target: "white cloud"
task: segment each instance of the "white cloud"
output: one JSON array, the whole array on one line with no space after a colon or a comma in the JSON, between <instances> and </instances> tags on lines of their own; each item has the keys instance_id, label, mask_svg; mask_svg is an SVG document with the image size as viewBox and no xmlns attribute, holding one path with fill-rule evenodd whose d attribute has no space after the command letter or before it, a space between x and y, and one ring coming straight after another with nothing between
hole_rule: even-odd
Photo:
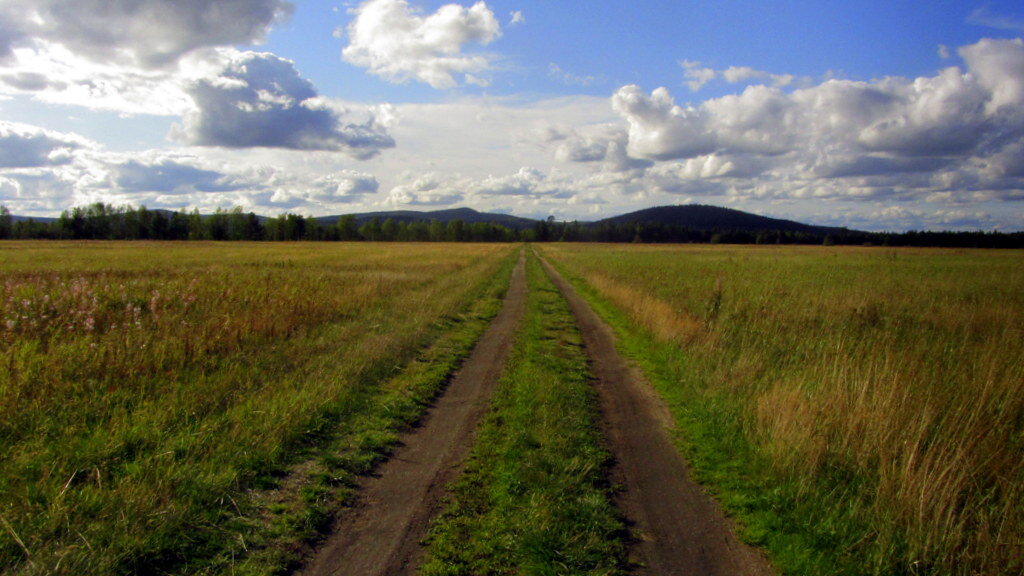
<instances>
[{"instance_id":1,"label":"white cloud","mask_svg":"<svg viewBox=\"0 0 1024 576\"><path fill-rule=\"evenodd\" d=\"M568 86L578 86L587 87L605 80L602 76L582 76L569 73L565 71L555 63L549 63L548 77L553 79Z\"/></svg>"},{"instance_id":2,"label":"white cloud","mask_svg":"<svg viewBox=\"0 0 1024 576\"><path fill-rule=\"evenodd\" d=\"M260 42L273 23L290 14L291 4L282 0L218 0L200 1L154 0L7 0L0 10L0 21L6 21L6 26L0 28L0 47L43 41L62 45L72 52L95 62L143 68L156 68L174 65L181 57L195 50L212 47Z\"/></svg>"},{"instance_id":3,"label":"white cloud","mask_svg":"<svg viewBox=\"0 0 1024 576\"><path fill-rule=\"evenodd\" d=\"M391 82L401 83L414 79L438 89L452 88L459 84L458 75L465 82L480 84L487 83L480 75L490 69L491 63L488 55L463 55L463 45L470 43L486 45L501 36L500 26L491 9L482 1L468 8L454 4L445 5L432 15L422 16L404 0L368 0L352 11L356 16L348 28L349 45L343 49L343 59Z\"/></svg>"},{"instance_id":4,"label":"white cloud","mask_svg":"<svg viewBox=\"0 0 1024 576\"><path fill-rule=\"evenodd\" d=\"M692 92L697 92L710 82L720 78L726 82L732 84L747 83L751 81L767 82L776 87L784 87L789 86L797 80L796 76L788 74L775 74L745 66L732 66L723 70L717 70L703 66L697 61L684 60L680 62L684 72L684 76L687 80L687 85Z\"/></svg>"},{"instance_id":5,"label":"white cloud","mask_svg":"<svg viewBox=\"0 0 1024 576\"><path fill-rule=\"evenodd\" d=\"M1018 17L994 13L988 5L983 5L971 12L966 21L971 24L1015 32L1024 32L1024 19Z\"/></svg>"},{"instance_id":6,"label":"white cloud","mask_svg":"<svg viewBox=\"0 0 1024 576\"><path fill-rule=\"evenodd\" d=\"M95 145L80 136L46 130L33 126L5 121L0 121L0 171L7 169L34 168L64 165L72 162L74 152L79 149L92 147Z\"/></svg>"},{"instance_id":7,"label":"white cloud","mask_svg":"<svg viewBox=\"0 0 1024 576\"><path fill-rule=\"evenodd\" d=\"M545 179L545 175L541 171L528 167L523 167L516 173L509 176L499 177L489 176L471 187L472 193L481 196L530 196L541 192L539 187Z\"/></svg>"},{"instance_id":8,"label":"white cloud","mask_svg":"<svg viewBox=\"0 0 1024 576\"><path fill-rule=\"evenodd\" d=\"M520 24L525 24L526 20L521 11L510 11L510 17L509 26Z\"/></svg>"},{"instance_id":9,"label":"white cloud","mask_svg":"<svg viewBox=\"0 0 1024 576\"><path fill-rule=\"evenodd\" d=\"M696 92L702 89L703 86L716 78L717 72L713 69L701 66L701 62L687 60L683 60L680 64L684 70L684 76L688 81L687 83L691 91Z\"/></svg>"},{"instance_id":10,"label":"white cloud","mask_svg":"<svg viewBox=\"0 0 1024 576\"><path fill-rule=\"evenodd\" d=\"M11 63L0 72L0 93L29 95L42 102L73 105L95 110L108 110L131 114L179 115L191 108L191 100L184 89L185 84L212 72L220 65L221 55L216 52L202 52L184 57L175 68L148 69L97 62L71 51L63 45L45 41L38 41L31 47L16 48Z\"/></svg>"},{"instance_id":11,"label":"white cloud","mask_svg":"<svg viewBox=\"0 0 1024 576\"><path fill-rule=\"evenodd\" d=\"M1024 45L1019 40L984 40L960 49L966 68L946 67L933 76L912 79L888 78L870 82L832 80L790 92L763 85L750 85L741 93L707 100L697 105L678 107L665 87L646 94L636 86L623 86L612 96L612 106L626 124L625 157L656 161L654 167L620 175L625 190L645 189L697 197L710 195L742 200L799 198L884 202L928 202L942 204L987 201L1015 201L1024 195ZM566 129L559 131L555 154L564 161L593 162L602 158L603 140ZM748 68L731 68L721 74L725 81L772 77ZM698 80L699 64L692 62L685 64Z\"/></svg>"},{"instance_id":12,"label":"white cloud","mask_svg":"<svg viewBox=\"0 0 1024 576\"><path fill-rule=\"evenodd\" d=\"M727 82L732 84L741 83L751 80L769 80L774 86L783 87L791 85L795 78L793 75L783 74L784 75L773 74L748 67L742 67L732 66L720 73L722 78Z\"/></svg>"},{"instance_id":13,"label":"white cloud","mask_svg":"<svg viewBox=\"0 0 1024 576\"><path fill-rule=\"evenodd\" d=\"M1000 40L984 39L975 44L962 47L959 52L966 63L971 74L976 77L980 85L990 93L987 105L990 114L997 113L1001 107L1006 107L1020 117L1020 107L1024 105L1024 40L1018 38L1011 40Z\"/></svg>"},{"instance_id":14,"label":"white cloud","mask_svg":"<svg viewBox=\"0 0 1024 576\"><path fill-rule=\"evenodd\" d=\"M236 148L265 147L305 150L341 150L356 158L365 159L373 157L383 149L393 147L395 142L373 115L364 123L344 123L339 112L319 96L311 83L299 75L291 61L266 53L238 53L217 77L197 81L188 90L197 107L185 116L184 126L175 133L178 138L193 145Z\"/></svg>"},{"instance_id":15,"label":"white cloud","mask_svg":"<svg viewBox=\"0 0 1024 576\"><path fill-rule=\"evenodd\" d=\"M414 177L407 173L406 178L410 180L392 188L387 199L387 203L395 207L408 206L450 206L461 202L465 196L460 189L465 190L458 181L460 178L456 176L446 176L435 173L428 173Z\"/></svg>"},{"instance_id":16,"label":"white cloud","mask_svg":"<svg viewBox=\"0 0 1024 576\"><path fill-rule=\"evenodd\" d=\"M629 153L634 156L656 160L691 157L713 152L718 145L717 137L706 124L707 115L694 107L683 108L676 106L667 88L658 88L648 98L638 86L630 85L619 89L612 98L612 108L629 123Z\"/></svg>"}]
</instances>

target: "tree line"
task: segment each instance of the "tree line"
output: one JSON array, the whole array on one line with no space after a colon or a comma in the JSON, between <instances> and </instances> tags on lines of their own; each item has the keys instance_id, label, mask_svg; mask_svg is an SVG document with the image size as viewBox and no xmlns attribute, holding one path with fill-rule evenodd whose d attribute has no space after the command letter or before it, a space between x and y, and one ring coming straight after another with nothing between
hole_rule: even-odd
<instances>
[{"instance_id":1,"label":"tree line","mask_svg":"<svg viewBox=\"0 0 1024 576\"><path fill-rule=\"evenodd\" d=\"M335 223L326 224L315 218L289 213L270 218L262 218L239 207L202 216L197 210L172 212L96 203L64 211L56 220L14 219L6 206L0 206L0 239L270 241L435 241L458 242L595 242L860 245L1004 248L1024 248L1024 233L927 231L883 233L837 229L821 232L782 230L753 230L722 228L693 228L652 222L608 223L557 222L552 216L521 229L485 222L404 220L374 218L360 222L352 215L341 216Z\"/></svg>"}]
</instances>

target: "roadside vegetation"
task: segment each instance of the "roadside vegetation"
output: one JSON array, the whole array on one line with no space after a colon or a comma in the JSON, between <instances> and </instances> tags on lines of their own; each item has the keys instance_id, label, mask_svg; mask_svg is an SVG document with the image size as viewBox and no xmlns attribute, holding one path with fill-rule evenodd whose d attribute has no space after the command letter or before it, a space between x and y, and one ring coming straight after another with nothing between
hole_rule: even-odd
<instances>
[{"instance_id":1,"label":"roadside vegetation","mask_svg":"<svg viewBox=\"0 0 1024 576\"><path fill-rule=\"evenodd\" d=\"M564 301L532 255L527 264L529 291L526 316L509 361L461 478L456 482L447 508L431 529L428 544L428 559L419 572L426 575L543 574L624 574L626 569L625 528L611 501L611 487L606 483L610 455L601 445L596 394L589 380L588 369L576 324Z\"/></svg>"},{"instance_id":2,"label":"roadside vegetation","mask_svg":"<svg viewBox=\"0 0 1024 576\"><path fill-rule=\"evenodd\" d=\"M313 539L329 518L325 498L340 496L395 440L395 431L415 420L496 311L512 265L513 247L492 245L236 244L6 243L0 245L0 450L0 565L7 574L205 573L232 570L265 574L294 562L303 540Z\"/></svg>"},{"instance_id":3,"label":"roadside vegetation","mask_svg":"<svg viewBox=\"0 0 1024 576\"><path fill-rule=\"evenodd\" d=\"M547 245L542 250L616 328L625 351L640 364L673 412L678 425L677 441L702 480L745 526L744 538L767 548L774 563L784 574L963 575L1016 575L1024 571L1024 277L1021 252L843 248Z\"/></svg>"}]
</instances>

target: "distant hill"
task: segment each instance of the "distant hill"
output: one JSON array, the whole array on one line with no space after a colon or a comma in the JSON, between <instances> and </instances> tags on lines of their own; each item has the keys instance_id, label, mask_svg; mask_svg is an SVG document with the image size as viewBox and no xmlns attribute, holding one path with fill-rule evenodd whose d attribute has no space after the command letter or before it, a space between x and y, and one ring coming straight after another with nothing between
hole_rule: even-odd
<instances>
[{"instance_id":1,"label":"distant hill","mask_svg":"<svg viewBox=\"0 0 1024 576\"><path fill-rule=\"evenodd\" d=\"M733 209L706 205L686 205L684 206L666 206L649 208L605 219L594 223L596 225L606 224L619 225L635 223L654 224L699 230L727 230L757 232L768 231L798 232L816 235L850 232L846 229L811 225L788 220L765 217Z\"/></svg>"},{"instance_id":2,"label":"distant hill","mask_svg":"<svg viewBox=\"0 0 1024 576\"><path fill-rule=\"evenodd\" d=\"M358 225L376 218L383 221L389 218L397 222L427 222L435 220L445 223L456 220L469 224L482 222L500 225L512 229L519 230L529 228L536 224L535 220L502 214L479 212L469 207L425 212L404 210L361 213L353 214ZM334 225L341 216L337 215L315 218L319 223L325 225Z\"/></svg>"},{"instance_id":3,"label":"distant hill","mask_svg":"<svg viewBox=\"0 0 1024 576\"><path fill-rule=\"evenodd\" d=\"M37 223L45 223L47 224L55 222L59 219L51 217L28 217L24 216L12 215L12 222L16 222L25 221L31 220Z\"/></svg>"}]
</instances>

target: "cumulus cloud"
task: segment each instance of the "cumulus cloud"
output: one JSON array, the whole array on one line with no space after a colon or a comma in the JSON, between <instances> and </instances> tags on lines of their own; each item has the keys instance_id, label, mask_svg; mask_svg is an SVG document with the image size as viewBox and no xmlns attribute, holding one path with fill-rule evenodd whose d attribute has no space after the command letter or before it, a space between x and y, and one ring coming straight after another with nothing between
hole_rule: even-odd
<instances>
[{"instance_id":1,"label":"cumulus cloud","mask_svg":"<svg viewBox=\"0 0 1024 576\"><path fill-rule=\"evenodd\" d=\"M312 84L300 76L291 61L266 53L239 53L216 78L198 80L188 90L197 108L185 116L184 126L176 132L176 137L193 145L235 148L264 147L303 150L340 150L360 159L372 158L383 149L393 147L395 143L384 126L372 115L363 123L344 122L339 112L318 96Z\"/></svg>"},{"instance_id":2,"label":"cumulus cloud","mask_svg":"<svg viewBox=\"0 0 1024 576\"><path fill-rule=\"evenodd\" d=\"M647 95L636 86L622 87L612 98L612 106L629 125L628 151L634 156L656 160L690 159L714 153L783 156L808 162L822 174L863 175L935 170L944 163L936 160L920 161L913 159L936 158L956 161L990 153L993 148L1024 139L1024 42L988 40L960 49L968 69L946 68L934 76L914 79L888 78L870 83L834 80L789 93L764 85L750 86L740 94L711 99L697 106L679 107L664 87Z\"/></svg>"},{"instance_id":3,"label":"cumulus cloud","mask_svg":"<svg viewBox=\"0 0 1024 576\"><path fill-rule=\"evenodd\" d=\"M184 55L197 49L260 42L272 24L291 12L291 4L282 0L215 0L205 1L147 0L7 0L0 16L0 22L7 21L7 26L0 26L0 54L5 43L10 46L19 42L40 40L57 43L96 62L126 64L145 68L163 67L175 63Z\"/></svg>"},{"instance_id":4,"label":"cumulus cloud","mask_svg":"<svg viewBox=\"0 0 1024 576\"><path fill-rule=\"evenodd\" d=\"M998 113L1001 107L1017 108L1015 116L1020 117L1020 108L1024 102L1024 40L1018 38L1011 40L1000 40L984 39L975 44L960 48L959 53L966 63L971 74L976 77L979 84L988 92L986 106L990 114Z\"/></svg>"},{"instance_id":5,"label":"cumulus cloud","mask_svg":"<svg viewBox=\"0 0 1024 576\"><path fill-rule=\"evenodd\" d=\"M645 95L639 86L631 85L620 89L612 96L612 108L629 123L629 152L635 156L657 160L692 157L712 152L718 147L716 135L708 124L708 115L700 110L692 107L683 108L676 106L668 90L664 88L658 88L649 96Z\"/></svg>"},{"instance_id":6,"label":"cumulus cloud","mask_svg":"<svg viewBox=\"0 0 1024 576\"><path fill-rule=\"evenodd\" d=\"M623 147L623 158L647 160L649 166L604 176L624 191L647 191L692 197L719 196L734 200L831 199L870 202L921 202L947 204L1015 201L1024 198L1024 41L1018 40L983 40L958 50L965 66L944 68L932 76L909 79L892 77L866 82L833 80L789 91L761 83L746 87L742 92L708 100L695 105L679 106L665 87L646 93L636 86L623 86L611 97L612 108L624 122L621 138L611 128L604 134L561 129L552 141L558 160L583 163L607 160L611 144ZM719 75L725 81L774 80L755 70L733 67ZM698 63L688 63L695 82L703 81Z\"/></svg>"},{"instance_id":7,"label":"cumulus cloud","mask_svg":"<svg viewBox=\"0 0 1024 576\"><path fill-rule=\"evenodd\" d=\"M7 20L8 15L0 10L0 63L10 60L13 55L13 45L23 37L23 33L16 28L13 23Z\"/></svg>"},{"instance_id":8,"label":"cumulus cloud","mask_svg":"<svg viewBox=\"0 0 1024 576\"><path fill-rule=\"evenodd\" d=\"M509 26L526 23L526 20L521 11L511 11L510 14Z\"/></svg>"},{"instance_id":9,"label":"cumulus cloud","mask_svg":"<svg viewBox=\"0 0 1024 576\"><path fill-rule=\"evenodd\" d=\"M454 177L441 175L436 173L427 173L392 188L388 196L387 203L396 206L447 206L461 202L465 196L459 189L464 187L453 181Z\"/></svg>"},{"instance_id":10,"label":"cumulus cloud","mask_svg":"<svg viewBox=\"0 0 1024 576\"><path fill-rule=\"evenodd\" d=\"M311 192L310 199L323 203L344 202L350 202L363 196L376 193L380 187L377 180L372 174L350 170L344 170L339 172L329 174L316 180Z\"/></svg>"},{"instance_id":11,"label":"cumulus cloud","mask_svg":"<svg viewBox=\"0 0 1024 576\"><path fill-rule=\"evenodd\" d=\"M468 55L463 53L463 46L468 43L489 44L501 35L500 25L491 9L482 1L468 8L455 4L444 5L433 14L422 16L404 0L368 0L353 10L355 18L348 27L349 45L342 50L345 61L364 68L390 82L404 83L410 80L417 80L438 89L452 88L459 84L458 75L464 82L486 84L479 75L491 67L490 59L484 55Z\"/></svg>"},{"instance_id":12,"label":"cumulus cloud","mask_svg":"<svg viewBox=\"0 0 1024 576\"><path fill-rule=\"evenodd\" d=\"M134 114L181 115L193 105L184 87L198 79L216 73L225 60L225 46L259 43L273 24L291 13L292 5L284 0L83 0L71 2L60 0L5 0L0 6L0 93L25 93L40 101Z\"/></svg>"},{"instance_id":13,"label":"cumulus cloud","mask_svg":"<svg viewBox=\"0 0 1024 576\"><path fill-rule=\"evenodd\" d=\"M719 78L730 84L748 83L752 81L767 82L776 87L783 87L791 85L797 79L794 75L786 74L775 74L745 66L732 66L723 70L717 70L704 66L698 61L682 60L679 65L682 66L689 89L694 92L701 90L706 84Z\"/></svg>"},{"instance_id":14,"label":"cumulus cloud","mask_svg":"<svg viewBox=\"0 0 1024 576\"><path fill-rule=\"evenodd\" d=\"M700 62L696 61L685 60L680 63L684 70L684 76L688 81L687 83L691 91L696 92L709 82L715 79L717 72L713 69L702 66Z\"/></svg>"},{"instance_id":15,"label":"cumulus cloud","mask_svg":"<svg viewBox=\"0 0 1024 576\"><path fill-rule=\"evenodd\" d=\"M74 150L92 146L87 140L75 135L45 130L37 127L0 120L0 170L6 169L33 168L63 165L72 162Z\"/></svg>"},{"instance_id":16,"label":"cumulus cloud","mask_svg":"<svg viewBox=\"0 0 1024 576\"><path fill-rule=\"evenodd\" d=\"M539 187L545 181L545 176L541 171L528 167L523 167L516 174L500 177L490 176L475 184L472 188L473 193L482 196L529 196L541 193Z\"/></svg>"},{"instance_id":17,"label":"cumulus cloud","mask_svg":"<svg viewBox=\"0 0 1024 576\"><path fill-rule=\"evenodd\" d=\"M151 192L165 194L186 194L198 192L221 192L239 189L240 185L231 181L230 177L217 171L201 168L170 157L161 157L148 162L141 158L128 160L113 167L115 175L114 183L119 191L126 193Z\"/></svg>"},{"instance_id":18,"label":"cumulus cloud","mask_svg":"<svg viewBox=\"0 0 1024 576\"><path fill-rule=\"evenodd\" d=\"M642 170L652 165L651 161L632 157L627 153L628 137L627 131L618 126L605 124L580 131L573 130L564 134L558 134L560 143L555 152L556 159L562 162L586 163L591 162L602 162L604 170L612 172L622 172L634 170Z\"/></svg>"}]
</instances>

